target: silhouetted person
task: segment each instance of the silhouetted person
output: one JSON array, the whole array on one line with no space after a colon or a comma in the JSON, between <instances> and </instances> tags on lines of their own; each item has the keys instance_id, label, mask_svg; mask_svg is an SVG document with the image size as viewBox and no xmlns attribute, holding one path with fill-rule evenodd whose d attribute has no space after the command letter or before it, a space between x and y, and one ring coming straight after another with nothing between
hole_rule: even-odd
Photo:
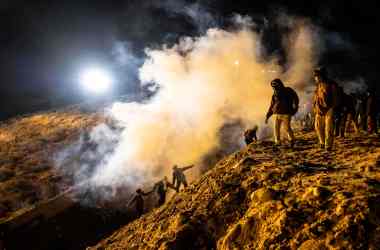
<instances>
[{"instance_id":1,"label":"silhouetted person","mask_svg":"<svg viewBox=\"0 0 380 250\"><path fill-rule=\"evenodd\" d=\"M176 165L174 165L173 168L173 179L172 184L177 192L179 192L181 184L186 188L188 186L185 174L184 175L184 171L185 171L195 166L193 165L188 166L181 168L180 168Z\"/></svg>"},{"instance_id":2,"label":"silhouetted person","mask_svg":"<svg viewBox=\"0 0 380 250\"><path fill-rule=\"evenodd\" d=\"M341 129L344 117L345 109L343 102L339 102L341 103L337 104L334 110L334 132L335 136L340 136L342 130ZM344 95L344 91L342 87L338 85L336 87L337 95L341 97Z\"/></svg>"},{"instance_id":3,"label":"silhouetted person","mask_svg":"<svg viewBox=\"0 0 380 250\"><path fill-rule=\"evenodd\" d=\"M374 133L378 133L377 128L377 116L379 112L379 104L377 98L376 100L376 96L375 91L369 91L367 94L366 112L367 118L367 130L370 134Z\"/></svg>"},{"instance_id":4,"label":"silhouetted person","mask_svg":"<svg viewBox=\"0 0 380 250\"><path fill-rule=\"evenodd\" d=\"M176 190L170 182L169 184L169 182L166 176L165 177L154 185L153 189L159 197L157 206L159 206L163 205L166 201L166 195L169 187L175 190Z\"/></svg>"},{"instance_id":5,"label":"silhouetted person","mask_svg":"<svg viewBox=\"0 0 380 250\"><path fill-rule=\"evenodd\" d=\"M293 89L289 87L285 87L280 79L274 79L271 83L274 92L269 109L266 115L265 123L267 123L269 118L274 114L274 133L275 145L281 145L281 138L280 131L281 133L281 128L283 125L287 134L292 148L294 145L294 135L291 126L291 119L293 115L295 115L298 110L299 103L299 99L297 93Z\"/></svg>"},{"instance_id":6,"label":"silhouetted person","mask_svg":"<svg viewBox=\"0 0 380 250\"><path fill-rule=\"evenodd\" d=\"M5 246L5 226L0 226L0 250L6 249Z\"/></svg>"},{"instance_id":7,"label":"silhouetted person","mask_svg":"<svg viewBox=\"0 0 380 250\"><path fill-rule=\"evenodd\" d=\"M252 129L249 129L245 131L244 136L246 145L248 145L253 142L258 140L257 138L257 134L258 126L254 126Z\"/></svg>"},{"instance_id":8,"label":"silhouetted person","mask_svg":"<svg viewBox=\"0 0 380 250\"><path fill-rule=\"evenodd\" d=\"M313 103L315 116L315 129L317 133L319 141L320 147L327 150L331 150L333 145L334 137L334 113L335 109L339 104L340 100L339 99L337 87L338 85L333 81L328 78L326 70L321 68L314 70L314 79L316 83L316 88L313 99Z\"/></svg>"},{"instance_id":9,"label":"silhouetted person","mask_svg":"<svg viewBox=\"0 0 380 250\"><path fill-rule=\"evenodd\" d=\"M338 111L341 112L340 116L340 121L337 125L336 130L336 135L339 136L344 137L345 133L348 129L350 125L350 123L352 123L354 127L355 133L359 133L359 127L355 118L356 116L356 112L355 108L356 104L355 98L353 95L349 95L343 92L341 96L341 109Z\"/></svg>"},{"instance_id":10,"label":"silhouetted person","mask_svg":"<svg viewBox=\"0 0 380 250\"><path fill-rule=\"evenodd\" d=\"M146 193L145 193L140 189L138 189L137 188L135 197L129 202L128 207L133 203L135 203L135 207L137 214L138 218L139 217L143 214L144 210L144 200L143 196L146 196L152 193L153 191Z\"/></svg>"},{"instance_id":11,"label":"silhouetted person","mask_svg":"<svg viewBox=\"0 0 380 250\"><path fill-rule=\"evenodd\" d=\"M360 94L357 98L356 111L356 115L355 119L358 125L359 125L359 129L364 130L362 131L367 131L367 116L366 112L367 98L367 94Z\"/></svg>"}]
</instances>

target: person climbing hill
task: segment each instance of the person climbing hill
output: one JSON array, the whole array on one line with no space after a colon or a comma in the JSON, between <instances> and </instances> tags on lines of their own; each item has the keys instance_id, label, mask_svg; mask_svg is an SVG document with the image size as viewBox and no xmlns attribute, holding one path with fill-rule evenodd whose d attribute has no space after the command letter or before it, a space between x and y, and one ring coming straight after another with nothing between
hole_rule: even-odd
<instances>
[{"instance_id":1,"label":"person climbing hill","mask_svg":"<svg viewBox=\"0 0 380 250\"><path fill-rule=\"evenodd\" d=\"M185 174L183 172L194 167L194 165L190 165L185 167L180 168L176 165L174 165L173 168L173 179L172 184L177 192L179 192L181 184L186 188L188 186Z\"/></svg>"}]
</instances>

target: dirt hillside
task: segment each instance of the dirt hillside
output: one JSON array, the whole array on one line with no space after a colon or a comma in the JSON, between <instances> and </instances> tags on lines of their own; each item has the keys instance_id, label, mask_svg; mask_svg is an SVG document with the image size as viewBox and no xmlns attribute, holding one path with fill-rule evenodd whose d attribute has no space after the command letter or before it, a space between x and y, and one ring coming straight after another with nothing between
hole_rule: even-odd
<instances>
[{"instance_id":1,"label":"dirt hillside","mask_svg":"<svg viewBox=\"0 0 380 250\"><path fill-rule=\"evenodd\" d=\"M55 196L71 186L71 182L70 178L65 178L54 166L54 155L62 149L77 140L82 133L103 121L104 117L95 113L82 112L78 109L73 108L54 112L48 112L21 117L16 118L0 123L0 222L13 217L34 205Z\"/></svg>"},{"instance_id":2,"label":"dirt hillside","mask_svg":"<svg viewBox=\"0 0 380 250\"><path fill-rule=\"evenodd\" d=\"M378 137L365 135L354 136L344 139L338 139L334 151L330 153L316 147L316 137L314 133L297 134L298 140L295 150L283 148L277 150L268 142L254 143L240 151L225 158L186 189L173 197L163 206L154 210L122 228L91 249L182 249L219 249L223 250L252 249L291 249L314 250L327 249L380 249L380 141Z\"/></svg>"}]
</instances>

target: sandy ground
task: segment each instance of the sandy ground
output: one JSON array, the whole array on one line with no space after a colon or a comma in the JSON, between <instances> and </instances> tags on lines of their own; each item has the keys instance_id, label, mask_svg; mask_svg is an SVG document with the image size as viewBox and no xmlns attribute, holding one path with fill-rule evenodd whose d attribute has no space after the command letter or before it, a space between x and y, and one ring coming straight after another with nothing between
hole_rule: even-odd
<instances>
[{"instance_id":1,"label":"sandy ground","mask_svg":"<svg viewBox=\"0 0 380 250\"><path fill-rule=\"evenodd\" d=\"M297 144L294 150L286 148L275 149L270 142L254 143L222 160L187 188L174 196L163 206L154 210L122 228L109 237L98 243L93 249L221 249L225 250L248 249L380 249L380 141L378 137L365 135L351 135L344 139L337 139L333 152L327 152L317 147L315 133L299 133Z\"/></svg>"}]
</instances>

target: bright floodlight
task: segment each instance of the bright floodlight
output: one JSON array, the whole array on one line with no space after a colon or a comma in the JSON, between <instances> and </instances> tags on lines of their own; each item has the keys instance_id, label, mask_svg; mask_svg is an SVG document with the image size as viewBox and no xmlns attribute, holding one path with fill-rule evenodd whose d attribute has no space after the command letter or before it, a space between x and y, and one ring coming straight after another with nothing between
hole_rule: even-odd
<instances>
[{"instance_id":1,"label":"bright floodlight","mask_svg":"<svg viewBox=\"0 0 380 250\"><path fill-rule=\"evenodd\" d=\"M94 68L83 72L80 79L82 85L87 89L95 93L102 93L107 91L110 87L112 83L112 79L110 75L105 71L101 69L98 69Z\"/></svg>"}]
</instances>

